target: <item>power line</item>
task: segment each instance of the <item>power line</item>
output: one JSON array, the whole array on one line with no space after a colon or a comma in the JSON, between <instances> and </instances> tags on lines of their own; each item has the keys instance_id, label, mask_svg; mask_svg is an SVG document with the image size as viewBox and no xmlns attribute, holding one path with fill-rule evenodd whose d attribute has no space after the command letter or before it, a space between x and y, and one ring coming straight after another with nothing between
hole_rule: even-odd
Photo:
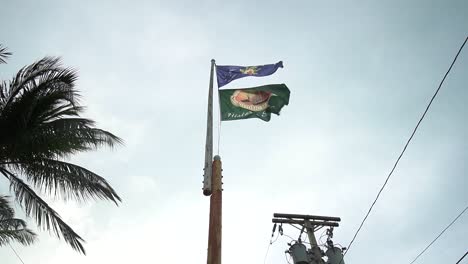
<instances>
[{"instance_id":1,"label":"power line","mask_svg":"<svg viewBox=\"0 0 468 264\"><path fill-rule=\"evenodd\" d=\"M460 258L462 259L460 259L455 263L458 264L468 255L468 251Z\"/></svg>"},{"instance_id":2,"label":"power line","mask_svg":"<svg viewBox=\"0 0 468 264\"><path fill-rule=\"evenodd\" d=\"M450 223L432 242L431 241L427 247L420 253L416 256L416 257L410 264L414 263L433 243L449 228L454 224L463 213L467 210L468 210L468 206Z\"/></svg>"},{"instance_id":3,"label":"power line","mask_svg":"<svg viewBox=\"0 0 468 264\"><path fill-rule=\"evenodd\" d=\"M269 251L270 247L272 243L270 242L267 248L267 249L264 259L264 264L266 263L266 261Z\"/></svg>"},{"instance_id":4,"label":"power line","mask_svg":"<svg viewBox=\"0 0 468 264\"><path fill-rule=\"evenodd\" d=\"M380 189L375 199L371 205L367 213L361 223L358 229L354 235L352 239L347 248L347 251L344 253L343 258L349 251L349 250L355 240L357 236L371 212L374 206L379 198L381 193L385 187L388 181L392 175L401 158L405 152L408 146L425 116L429 109L433 101L437 95L443 84L447 76L451 70L468 39L467 36L457 53L449 68L445 74L438 87L427 106L425 110L417 124L399 156L381 188ZM343 259L339 262L341 263Z\"/></svg>"},{"instance_id":5,"label":"power line","mask_svg":"<svg viewBox=\"0 0 468 264\"><path fill-rule=\"evenodd\" d=\"M275 240L273 240L273 236L270 240L266 253L264 259L264 264L266 263L266 261L269 251L271 245L277 241L280 234L280 232L278 232L278 233ZM271 234L274 235L274 234L275 233Z\"/></svg>"},{"instance_id":6,"label":"power line","mask_svg":"<svg viewBox=\"0 0 468 264\"><path fill-rule=\"evenodd\" d=\"M21 262L23 264L25 264L21 257L19 255L16 251L9 242L8 244L13 251L16 256Z\"/></svg>"}]
</instances>

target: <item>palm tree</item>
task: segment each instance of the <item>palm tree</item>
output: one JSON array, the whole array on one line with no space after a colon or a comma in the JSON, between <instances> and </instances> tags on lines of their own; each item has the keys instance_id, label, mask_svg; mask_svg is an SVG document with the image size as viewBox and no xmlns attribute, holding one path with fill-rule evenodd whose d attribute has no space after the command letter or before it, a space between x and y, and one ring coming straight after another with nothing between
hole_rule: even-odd
<instances>
[{"instance_id":1,"label":"palm tree","mask_svg":"<svg viewBox=\"0 0 468 264\"><path fill-rule=\"evenodd\" d=\"M10 82L0 82L0 172L9 182L11 191L27 215L32 217L40 228L54 233L57 237L62 238L74 249L84 254L83 240L68 224L64 222L56 211L44 201L36 191L54 197L78 200L102 199L109 200L117 204L122 200L104 178L80 166L66 162L67 158L76 153L93 150L103 146L112 146L123 143L121 139L109 132L95 127L94 120L79 117L83 110L78 101L79 96L74 84L78 75L73 69L61 67L60 58L46 57L28 66L22 68Z\"/></svg>"},{"instance_id":2,"label":"palm tree","mask_svg":"<svg viewBox=\"0 0 468 264\"><path fill-rule=\"evenodd\" d=\"M13 208L9 205L8 201L5 196L0 196L0 246L3 246L11 242L15 241L20 243L24 245L28 245L32 244L35 240L36 234L30 230L26 228L26 222L20 219L14 218L14 212Z\"/></svg>"}]
</instances>

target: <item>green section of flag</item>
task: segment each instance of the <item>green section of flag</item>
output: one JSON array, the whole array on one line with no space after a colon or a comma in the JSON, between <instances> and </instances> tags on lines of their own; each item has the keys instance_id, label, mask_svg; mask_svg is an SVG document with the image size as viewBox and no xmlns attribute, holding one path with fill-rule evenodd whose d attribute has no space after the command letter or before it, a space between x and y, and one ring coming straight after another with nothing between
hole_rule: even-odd
<instances>
[{"instance_id":1,"label":"green section of flag","mask_svg":"<svg viewBox=\"0 0 468 264\"><path fill-rule=\"evenodd\" d=\"M290 92L288 88L285 84L270 84L272 85L267 85L249 88L229 89L219 90L219 95L221 111L221 120L225 121L229 120L233 120L253 118L259 118L265 121L269 121L272 113L279 115L281 108L289 103Z\"/></svg>"}]
</instances>

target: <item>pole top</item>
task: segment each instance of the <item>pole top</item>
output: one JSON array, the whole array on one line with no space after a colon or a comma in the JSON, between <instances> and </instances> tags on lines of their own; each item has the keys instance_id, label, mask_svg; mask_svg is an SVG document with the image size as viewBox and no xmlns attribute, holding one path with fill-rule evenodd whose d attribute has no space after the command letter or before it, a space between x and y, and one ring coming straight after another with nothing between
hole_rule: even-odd
<instances>
[{"instance_id":1,"label":"pole top","mask_svg":"<svg viewBox=\"0 0 468 264\"><path fill-rule=\"evenodd\" d=\"M214 158L214 160L221 160L221 157L219 155L215 155Z\"/></svg>"},{"instance_id":2,"label":"pole top","mask_svg":"<svg viewBox=\"0 0 468 264\"><path fill-rule=\"evenodd\" d=\"M213 63L215 63L215 59L211 59L211 63L215 64Z\"/></svg>"}]
</instances>

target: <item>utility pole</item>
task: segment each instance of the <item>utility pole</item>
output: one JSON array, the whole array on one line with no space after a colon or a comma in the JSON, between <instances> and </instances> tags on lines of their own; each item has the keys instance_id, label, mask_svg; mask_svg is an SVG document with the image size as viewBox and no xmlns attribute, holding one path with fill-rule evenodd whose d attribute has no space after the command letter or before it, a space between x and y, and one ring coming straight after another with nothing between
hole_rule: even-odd
<instances>
[{"instance_id":1,"label":"utility pole","mask_svg":"<svg viewBox=\"0 0 468 264\"><path fill-rule=\"evenodd\" d=\"M304 227L306 228L309 240L309 242L311 246L312 256L311 255L312 260L312 264L320 264L324 263L322 259L322 254L320 249L317 243L314 232L315 228L315 226L308 220L310 219L304 219Z\"/></svg>"},{"instance_id":2,"label":"utility pole","mask_svg":"<svg viewBox=\"0 0 468 264\"><path fill-rule=\"evenodd\" d=\"M333 228L338 227L341 220L339 217L322 216L312 215L289 214L279 213L274 213L272 222L276 224L281 224L299 225L301 232L298 239L295 244L290 245L290 249L286 252L292 256L294 264L337 264L340 262L344 264L342 260L342 249L335 247L331 239L333 236ZM315 231L324 227L330 227L327 231L328 238L327 239L327 249L326 254L321 250L317 242L315 235ZM307 250L305 245L302 244L301 238L302 232L306 230L311 248ZM325 262L323 258L322 257L327 256L327 261Z\"/></svg>"},{"instance_id":3,"label":"utility pole","mask_svg":"<svg viewBox=\"0 0 468 264\"><path fill-rule=\"evenodd\" d=\"M207 264L221 264L221 254L222 222L222 174L221 176L222 169L222 165L220 156L216 155L213 162L212 167L212 185L211 189L212 191L210 199L209 231L208 244Z\"/></svg>"}]
</instances>

